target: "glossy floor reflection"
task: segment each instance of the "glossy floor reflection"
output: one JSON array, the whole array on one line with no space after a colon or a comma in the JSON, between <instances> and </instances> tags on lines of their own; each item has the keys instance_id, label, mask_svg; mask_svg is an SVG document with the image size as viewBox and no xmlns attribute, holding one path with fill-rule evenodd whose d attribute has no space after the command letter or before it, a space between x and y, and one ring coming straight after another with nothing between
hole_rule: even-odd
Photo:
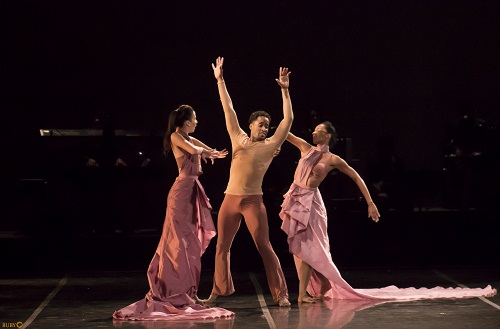
<instances>
[{"instance_id":1,"label":"glossy floor reflection","mask_svg":"<svg viewBox=\"0 0 500 329\"><path fill-rule=\"evenodd\" d=\"M333 301L311 304L296 304L298 282L294 270L285 270L289 286L292 308L280 308L272 303L263 271L234 273L236 293L230 297L219 298L217 305L236 312L236 316L230 319L196 322L133 322L113 321L111 314L116 310L142 298L149 288L145 273L134 271L55 273L38 276L28 275L12 277L4 276L0 279L0 291L1 301L0 320L2 327L47 328L199 328L233 329L242 328L288 328L292 329L335 328L500 328L500 297L463 299L445 299L383 304L361 301ZM470 287L483 287L489 284L496 288L500 287L500 268L448 268L439 270L429 269L351 269L341 270L345 279L355 287L363 288L389 285L427 287L438 286L451 287L460 284ZM201 298L209 295L212 272L203 272L200 290Z\"/></svg>"}]
</instances>

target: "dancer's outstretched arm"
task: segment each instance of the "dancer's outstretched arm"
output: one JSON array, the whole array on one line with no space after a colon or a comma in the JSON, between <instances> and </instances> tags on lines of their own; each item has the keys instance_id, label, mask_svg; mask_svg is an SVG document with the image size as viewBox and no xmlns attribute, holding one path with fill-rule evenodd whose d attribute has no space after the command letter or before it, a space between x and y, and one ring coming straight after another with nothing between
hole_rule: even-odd
<instances>
[{"instance_id":1,"label":"dancer's outstretched arm","mask_svg":"<svg viewBox=\"0 0 500 329\"><path fill-rule=\"evenodd\" d=\"M185 139L182 135L177 132L173 132L170 137L172 145L174 145L177 147L182 149L187 152L191 154L200 154L203 152L204 148L200 146L195 145L194 143Z\"/></svg>"},{"instance_id":2,"label":"dancer's outstretched arm","mask_svg":"<svg viewBox=\"0 0 500 329\"><path fill-rule=\"evenodd\" d=\"M181 135L177 132L173 132L171 136L172 145L182 149L187 152L191 154L200 154L205 163L207 162L207 159L211 159L212 164L214 163L214 159L219 158L224 158L228 153L225 149L220 151L213 149L202 143L198 140L192 137L191 138L192 142L187 140Z\"/></svg>"},{"instance_id":3,"label":"dancer's outstretched arm","mask_svg":"<svg viewBox=\"0 0 500 329\"><path fill-rule=\"evenodd\" d=\"M332 165L351 178L355 182L366 201L368 206L368 215L373 221L378 222L380 215L376 206L372 199L367 187L364 181L361 177L352 167L348 165L346 161L336 155L332 155L331 162Z\"/></svg>"},{"instance_id":4,"label":"dancer's outstretched arm","mask_svg":"<svg viewBox=\"0 0 500 329\"><path fill-rule=\"evenodd\" d=\"M215 149L208 146L199 140L193 137L191 137L193 144L199 147L201 147L205 150L201 153L203 161L207 162L207 159L210 159L213 165L215 159L225 158L227 156L228 152L226 149L220 150Z\"/></svg>"}]
</instances>

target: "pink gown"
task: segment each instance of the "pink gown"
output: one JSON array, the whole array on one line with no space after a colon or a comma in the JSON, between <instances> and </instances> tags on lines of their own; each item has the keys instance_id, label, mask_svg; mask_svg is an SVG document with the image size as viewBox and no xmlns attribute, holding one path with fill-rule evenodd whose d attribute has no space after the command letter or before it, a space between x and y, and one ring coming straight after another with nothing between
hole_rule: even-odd
<instances>
[{"instance_id":1,"label":"pink gown","mask_svg":"<svg viewBox=\"0 0 500 329\"><path fill-rule=\"evenodd\" d=\"M200 156L186 153L181 157L176 159L180 168L180 172L169 192L167 200L167 208L161 238L147 272L150 290L143 299L119 310L114 312L113 318L120 320L165 320L180 321L205 320L233 316L233 312L220 308L207 308L197 303L192 299L196 296L200 280L201 268L201 257L216 233L215 227L210 212L211 206L203 188L198 179L202 173L200 165Z\"/></svg>"},{"instance_id":2,"label":"pink gown","mask_svg":"<svg viewBox=\"0 0 500 329\"><path fill-rule=\"evenodd\" d=\"M395 286L389 286L384 288L354 289L344 280L332 260L327 229L327 214L319 189L306 187L307 181L313 169L323 180L327 173L326 169L317 164L321 157L322 153L328 151L328 145L314 147L304 156L300 159L295 174L295 180L285 195L280 216L283 221L281 228L288 235L289 251L301 260L296 260L297 271L300 267L300 262L305 260L313 269L310 282L307 291L313 296L319 295L321 286L317 273L323 274L329 281L331 288L325 295L326 298L337 299L350 299L355 300L364 299L394 301L404 301L435 298L461 298L485 296L490 297L496 295L496 290L489 285L484 288L445 288L441 287L427 288L399 288Z\"/></svg>"}]
</instances>

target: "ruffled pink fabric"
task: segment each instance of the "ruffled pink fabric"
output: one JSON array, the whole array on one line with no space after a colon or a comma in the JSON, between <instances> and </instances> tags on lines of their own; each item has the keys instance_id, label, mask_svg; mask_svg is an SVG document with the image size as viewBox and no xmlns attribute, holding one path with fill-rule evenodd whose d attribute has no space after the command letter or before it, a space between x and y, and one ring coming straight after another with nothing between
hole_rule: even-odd
<instances>
[{"instance_id":1,"label":"ruffled pink fabric","mask_svg":"<svg viewBox=\"0 0 500 329\"><path fill-rule=\"evenodd\" d=\"M281 215L283 219L282 228L284 231L289 233L287 238L289 245L289 249L291 253L296 254L301 251L302 245L300 242L300 234L304 232L308 227L314 194L314 190L300 188L296 183L293 183L288 192L285 194L282 209Z\"/></svg>"},{"instance_id":2,"label":"ruffled pink fabric","mask_svg":"<svg viewBox=\"0 0 500 329\"><path fill-rule=\"evenodd\" d=\"M306 183L312 169L324 151L313 147L308 154L300 159L296 170L295 181L285 195L280 216L283 221L281 228L286 232L290 251L300 259L296 261L297 272L300 267L300 262L304 261L313 267L313 273L307 291L313 296L319 296L321 287L318 273L323 274L329 281L331 287L325 295L326 298L342 300L344 299L357 300L367 299L385 301L404 301L434 298L463 298L484 296L489 297L493 296L498 292L489 285L484 288L446 288L442 287L426 288L399 288L395 286L389 286L384 288L362 289L354 289L344 280L332 260L327 229L327 213L318 188L307 188Z\"/></svg>"},{"instance_id":3,"label":"ruffled pink fabric","mask_svg":"<svg viewBox=\"0 0 500 329\"><path fill-rule=\"evenodd\" d=\"M210 212L212 208L198 177L201 173L199 156L187 154L181 158L180 173L169 192L165 219L162 234L156 251L150 263L147 273L150 289L145 298L115 312L112 318L120 320L161 320L166 321L203 320L234 316L233 312L220 308L209 308L196 304L193 298L197 295L201 272L201 257L216 233L215 227Z\"/></svg>"}]
</instances>

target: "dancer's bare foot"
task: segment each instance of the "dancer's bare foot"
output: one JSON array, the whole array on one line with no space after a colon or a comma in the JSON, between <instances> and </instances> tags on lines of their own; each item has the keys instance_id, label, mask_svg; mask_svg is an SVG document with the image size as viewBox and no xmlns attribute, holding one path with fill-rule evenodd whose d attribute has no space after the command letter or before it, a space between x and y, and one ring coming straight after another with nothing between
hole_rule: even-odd
<instances>
[{"instance_id":1,"label":"dancer's bare foot","mask_svg":"<svg viewBox=\"0 0 500 329\"><path fill-rule=\"evenodd\" d=\"M290 307L291 305L291 304L288 299L287 297L280 297L278 301L278 305L281 307Z\"/></svg>"},{"instance_id":2,"label":"dancer's bare foot","mask_svg":"<svg viewBox=\"0 0 500 329\"><path fill-rule=\"evenodd\" d=\"M213 293L206 299L197 299L198 302L205 305L206 304L214 304L216 300L219 295Z\"/></svg>"},{"instance_id":3,"label":"dancer's bare foot","mask_svg":"<svg viewBox=\"0 0 500 329\"><path fill-rule=\"evenodd\" d=\"M306 295L298 298L298 303L316 303L316 300Z\"/></svg>"}]
</instances>

